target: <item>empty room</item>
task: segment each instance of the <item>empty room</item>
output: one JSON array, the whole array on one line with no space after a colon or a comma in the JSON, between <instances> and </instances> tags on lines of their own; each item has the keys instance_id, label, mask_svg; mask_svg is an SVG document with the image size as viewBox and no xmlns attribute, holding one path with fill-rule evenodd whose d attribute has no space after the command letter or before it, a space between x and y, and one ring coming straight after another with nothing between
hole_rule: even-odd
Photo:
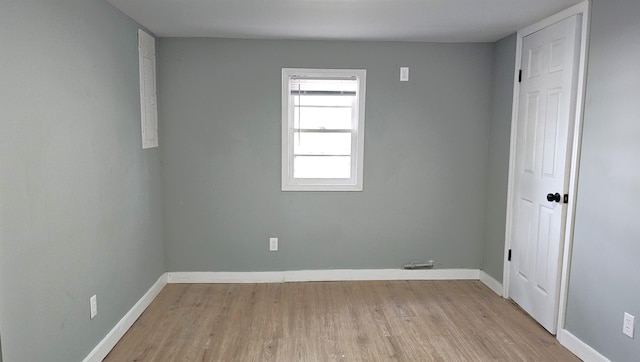
<instances>
[{"instance_id":1,"label":"empty room","mask_svg":"<svg viewBox=\"0 0 640 362\"><path fill-rule=\"evenodd\" d=\"M0 362L142 361L639 361L640 269L640 0L1 0L0 5Z\"/></svg>"}]
</instances>

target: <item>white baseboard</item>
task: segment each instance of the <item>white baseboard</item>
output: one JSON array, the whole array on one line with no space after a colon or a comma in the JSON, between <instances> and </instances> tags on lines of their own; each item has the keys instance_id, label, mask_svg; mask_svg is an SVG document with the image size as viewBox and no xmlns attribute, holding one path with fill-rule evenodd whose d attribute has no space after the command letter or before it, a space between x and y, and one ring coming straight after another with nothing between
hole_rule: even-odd
<instances>
[{"instance_id":1,"label":"white baseboard","mask_svg":"<svg viewBox=\"0 0 640 362\"><path fill-rule=\"evenodd\" d=\"M114 327L92 351L87 356L83 361L86 362L98 362L102 361L117 343L155 298L167 283L167 275L165 272L131 309Z\"/></svg>"},{"instance_id":2,"label":"white baseboard","mask_svg":"<svg viewBox=\"0 0 640 362\"><path fill-rule=\"evenodd\" d=\"M585 343L581 340L565 329L559 329L557 334L557 338L559 342L573 353L579 358L586 362L612 362L602 355L590 346Z\"/></svg>"},{"instance_id":3,"label":"white baseboard","mask_svg":"<svg viewBox=\"0 0 640 362\"><path fill-rule=\"evenodd\" d=\"M285 282L327 281L356 281L379 280L458 280L479 279L479 270L475 269L431 269L415 270L393 269L337 269L335 270L313 270L291 271L285 272Z\"/></svg>"},{"instance_id":4,"label":"white baseboard","mask_svg":"<svg viewBox=\"0 0 640 362\"><path fill-rule=\"evenodd\" d=\"M168 283L279 283L284 282L284 272L168 272Z\"/></svg>"},{"instance_id":5,"label":"white baseboard","mask_svg":"<svg viewBox=\"0 0 640 362\"><path fill-rule=\"evenodd\" d=\"M322 281L353 281L376 280L478 280L481 272L477 269L437 269L415 270L393 269L336 269L332 270L309 270L265 272L168 272L168 283L270 283L293 282Z\"/></svg>"},{"instance_id":6,"label":"white baseboard","mask_svg":"<svg viewBox=\"0 0 640 362\"><path fill-rule=\"evenodd\" d=\"M503 286L501 282L499 282L490 275L480 269L479 280L497 294L502 297L503 295Z\"/></svg>"}]
</instances>

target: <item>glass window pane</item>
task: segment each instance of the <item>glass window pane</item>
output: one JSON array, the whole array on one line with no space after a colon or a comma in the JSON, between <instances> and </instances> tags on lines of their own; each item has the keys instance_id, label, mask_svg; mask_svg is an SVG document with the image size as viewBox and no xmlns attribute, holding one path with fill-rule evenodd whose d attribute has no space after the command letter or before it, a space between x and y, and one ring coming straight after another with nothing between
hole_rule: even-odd
<instances>
[{"instance_id":1,"label":"glass window pane","mask_svg":"<svg viewBox=\"0 0 640 362\"><path fill-rule=\"evenodd\" d=\"M328 106L351 107L354 102L355 98L355 94L351 95L319 95L295 94L295 90L292 94L293 100L295 106Z\"/></svg>"},{"instance_id":2,"label":"glass window pane","mask_svg":"<svg viewBox=\"0 0 640 362\"><path fill-rule=\"evenodd\" d=\"M347 179L351 177L351 157L347 156L340 156L336 157L326 156L294 156L293 174L294 178L342 178Z\"/></svg>"},{"instance_id":3,"label":"glass window pane","mask_svg":"<svg viewBox=\"0 0 640 362\"><path fill-rule=\"evenodd\" d=\"M294 132L293 147L293 155L351 155L351 133L326 133L304 132Z\"/></svg>"},{"instance_id":4,"label":"glass window pane","mask_svg":"<svg viewBox=\"0 0 640 362\"><path fill-rule=\"evenodd\" d=\"M352 129L352 108L307 107L294 107L294 127L297 129Z\"/></svg>"}]
</instances>

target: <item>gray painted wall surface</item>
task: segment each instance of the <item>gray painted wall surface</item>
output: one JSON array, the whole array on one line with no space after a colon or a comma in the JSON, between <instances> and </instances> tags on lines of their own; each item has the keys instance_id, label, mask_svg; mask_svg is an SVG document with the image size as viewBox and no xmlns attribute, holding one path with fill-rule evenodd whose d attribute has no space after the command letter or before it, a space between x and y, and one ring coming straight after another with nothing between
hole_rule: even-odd
<instances>
[{"instance_id":1,"label":"gray painted wall surface","mask_svg":"<svg viewBox=\"0 0 640 362\"><path fill-rule=\"evenodd\" d=\"M405 262L434 259L438 268L480 268L484 237L488 126L490 117L493 64L493 44L431 44L417 43L236 40L162 38L159 45L160 133L165 195L165 231L168 271L256 271L346 268L400 268ZM366 120L363 192L284 192L280 191L281 73L282 67L335 68L363 68L367 70ZM268 237L280 237L280 252L268 252ZM410 82L399 82L399 66L410 66Z\"/></svg>"},{"instance_id":2,"label":"gray painted wall surface","mask_svg":"<svg viewBox=\"0 0 640 362\"><path fill-rule=\"evenodd\" d=\"M485 241L483 253L482 269L502 284L505 238L505 228L507 197L511 123L512 116L513 88L516 47L516 33L500 40L494 44L494 59L493 68L494 80L492 94L492 107L489 130L488 180L486 193L487 203L486 212Z\"/></svg>"},{"instance_id":3,"label":"gray painted wall surface","mask_svg":"<svg viewBox=\"0 0 640 362\"><path fill-rule=\"evenodd\" d=\"M637 361L640 354L640 247L640 157L640 87L640 41L640 3L636 0L593 0L587 93L578 195L566 325L569 331L613 361ZM636 316L636 339L630 339L622 334L623 315L625 311Z\"/></svg>"},{"instance_id":4,"label":"gray painted wall surface","mask_svg":"<svg viewBox=\"0 0 640 362\"><path fill-rule=\"evenodd\" d=\"M141 149L136 24L102 0L2 0L0 12L0 290L0 320L4 358L8 361L81 361L142 296L164 271L164 256L159 151ZM98 295L98 317L89 319L89 296Z\"/></svg>"}]
</instances>

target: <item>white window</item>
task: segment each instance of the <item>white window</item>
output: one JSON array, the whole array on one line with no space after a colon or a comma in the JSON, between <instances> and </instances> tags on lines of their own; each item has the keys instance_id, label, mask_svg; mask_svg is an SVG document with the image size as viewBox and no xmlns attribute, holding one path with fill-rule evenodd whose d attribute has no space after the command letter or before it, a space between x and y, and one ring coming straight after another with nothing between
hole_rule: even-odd
<instances>
[{"instance_id":1,"label":"white window","mask_svg":"<svg viewBox=\"0 0 640 362\"><path fill-rule=\"evenodd\" d=\"M301 69L283 68L282 76L282 191L362 191L363 185L364 116L365 104L366 70L326 69Z\"/></svg>"}]
</instances>

